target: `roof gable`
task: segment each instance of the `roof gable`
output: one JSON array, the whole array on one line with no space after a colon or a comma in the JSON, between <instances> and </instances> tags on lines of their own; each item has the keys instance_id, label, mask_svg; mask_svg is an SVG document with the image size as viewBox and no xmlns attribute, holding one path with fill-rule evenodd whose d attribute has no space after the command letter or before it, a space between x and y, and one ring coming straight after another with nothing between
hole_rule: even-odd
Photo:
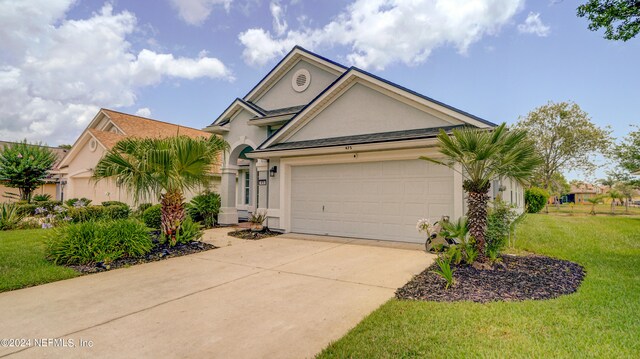
<instances>
[{"instance_id":1,"label":"roof gable","mask_svg":"<svg viewBox=\"0 0 640 359\"><path fill-rule=\"evenodd\" d=\"M359 135L370 133L410 130L421 128L430 128L463 125L469 125L481 128L493 127L495 124L482 119L450 106L417 93L356 68L353 66L295 116L284 126L258 147L264 149L279 143L291 141L301 141L342 136ZM416 118L408 122L403 119L393 122L394 118L387 118L388 123L377 127L381 130L372 129L366 121L366 113L371 111L366 106L380 107L383 116L392 117L394 112L385 113L383 105L377 101L384 98L393 99L396 103L397 109L402 109L398 105L402 103L405 109L398 115L411 114L414 118L417 110L423 113L424 126L416 122ZM344 94L354 93L357 84L374 91L371 99L367 102L365 96L356 96L361 103L351 104L351 109L341 118L337 117L350 107L344 105L350 101L338 101ZM322 121L321 113L331 107L335 102L339 108L331 116L324 116L328 126L322 126L322 123L311 125L318 117ZM336 124L340 125L340 132L329 133ZM329 117L333 118L333 124L326 120ZM320 132L314 134L314 130Z\"/></svg>"},{"instance_id":2,"label":"roof gable","mask_svg":"<svg viewBox=\"0 0 640 359\"><path fill-rule=\"evenodd\" d=\"M299 46L295 46L265 77L261 79L259 83L242 98L246 101L256 103L263 94L287 72L303 58L307 61L316 66L336 75L344 73L347 69L345 66L314 53Z\"/></svg>"}]
</instances>

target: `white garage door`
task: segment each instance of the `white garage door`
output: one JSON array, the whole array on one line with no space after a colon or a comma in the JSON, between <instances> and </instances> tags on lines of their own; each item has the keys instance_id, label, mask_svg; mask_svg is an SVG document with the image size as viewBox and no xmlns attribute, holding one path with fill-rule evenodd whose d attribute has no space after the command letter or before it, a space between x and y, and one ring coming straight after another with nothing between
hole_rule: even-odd
<instances>
[{"instance_id":1,"label":"white garage door","mask_svg":"<svg viewBox=\"0 0 640 359\"><path fill-rule=\"evenodd\" d=\"M428 163L421 160L407 160L304 166L292 166L291 183L291 227L293 232L409 242L423 242L426 238L417 232L415 225L419 218L439 218L443 215L453 215L453 173L448 168Z\"/></svg>"}]
</instances>

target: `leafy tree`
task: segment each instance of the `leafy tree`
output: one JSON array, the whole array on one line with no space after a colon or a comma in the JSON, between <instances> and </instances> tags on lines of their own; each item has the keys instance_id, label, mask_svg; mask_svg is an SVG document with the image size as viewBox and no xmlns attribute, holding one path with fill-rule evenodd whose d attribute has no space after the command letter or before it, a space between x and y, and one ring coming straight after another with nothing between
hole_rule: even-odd
<instances>
[{"instance_id":1,"label":"leafy tree","mask_svg":"<svg viewBox=\"0 0 640 359\"><path fill-rule=\"evenodd\" d=\"M577 8L577 15L580 17L586 17L590 21L589 30L596 31L601 28L605 28L605 38L609 40L619 40L626 41L636 36L640 30L640 1L636 0L590 0Z\"/></svg>"},{"instance_id":2,"label":"leafy tree","mask_svg":"<svg viewBox=\"0 0 640 359\"><path fill-rule=\"evenodd\" d=\"M227 148L226 142L217 136L212 136L208 139L196 139L185 136L179 136L170 138L156 139L125 139L119 142L110 150L104 156L96 166L94 172L94 179L99 180L113 177L118 185L123 186L129 190L136 201L148 200L152 197L159 198L161 203L161 230L171 244L175 245L178 232L186 214L183 192L189 190L195 190L207 185L211 177L211 172L219 157L220 152Z\"/></svg>"},{"instance_id":3,"label":"leafy tree","mask_svg":"<svg viewBox=\"0 0 640 359\"><path fill-rule=\"evenodd\" d=\"M421 159L446 166L462 174L463 178L463 188L468 194L467 200L468 208L468 223L470 235L474 238L479 255L477 260L486 261L486 243L485 238L487 226L487 209L488 193L491 181L497 178L510 178L520 183L526 182L540 162L535 150L533 142L528 139L526 131L520 130L507 131L505 123L492 130L466 128L453 130L451 136L442 130L437 137L440 147L439 152L444 155L444 159L439 159L428 157L421 157Z\"/></svg>"},{"instance_id":4,"label":"leafy tree","mask_svg":"<svg viewBox=\"0 0 640 359\"><path fill-rule=\"evenodd\" d=\"M61 144L57 147L60 148L70 150L72 147L72 145L68 144Z\"/></svg>"},{"instance_id":5,"label":"leafy tree","mask_svg":"<svg viewBox=\"0 0 640 359\"><path fill-rule=\"evenodd\" d=\"M635 125L636 130L629 133L623 140L621 144L615 145L612 152L614 158L619 162L621 167L630 172L632 172L640 170L640 126Z\"/></svg>"},{"instance_id":6,"label":"leafy tree","mask_svg":"<svg viewBox=\"0 0 640 359\"><path fill-rule=\"evenodd\" d=\"M49 149L38 144L30 144L25 141L9 145L5 145L0 152L0 182L9 187L18 189L21 200L30 201L32 192L44 183L44 181L56 160L56 156Z\"/></svg>"},{"instance_id":7,"label":"leafy tree","mask_svg":"<svg viewBox=\"0 0 640 359\"><path fill-rule=\"evenodd\" d=\"M618 182L613 185L613 189L620 193L620 199L624 199L625 203L625 212L629 212L629 204L633 197L635 193L635 187L632 183L628 182Z\"/></svg>"},{"instance_id":8,"label":"leafy tree","mask_svg":"<svg viewBox=\"0 0 640 359\"><path fill-rule=\"evenodd\" d=\"M551 102L533 110L525 117L519 119L516 128L528 131L531 137L536 139L535 147L543 162L534 175L533 181L539 183L541 187L551 191L554 177L564 169L581 169L588 172L592 171L597 167L592 158L597 152L606 153L610 145L610 132L609 128L601 129L592 123L587 113L582 110L578 105L572 102L564 102L556 103Z\"/></svg>"}]
</instances>

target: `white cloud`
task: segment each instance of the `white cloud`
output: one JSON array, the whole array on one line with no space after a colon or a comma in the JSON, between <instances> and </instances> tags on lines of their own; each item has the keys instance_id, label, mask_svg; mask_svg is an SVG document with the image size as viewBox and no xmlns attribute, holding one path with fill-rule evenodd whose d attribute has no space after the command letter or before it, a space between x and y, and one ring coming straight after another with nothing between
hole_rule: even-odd
<instances>
[{"instance_id":1,"label":"white cloud","mask_svg":"<svg viewBox=\"0 0 640 359\"><path fill-rule=\"evenodd\" d=\"M522 33L533 34L542 37L547 37L550 33L550 27L546 25L541 21L539 13L530 12L524 22L518 25L518 31Z\"/></svg>"},{"instance_id":2,"label":"white cloud","mask_svg":"<svg viewBox=\"0 0 640 359\"><path fill-rule=\"evenodd\" d=\"M151 110L147 107L142 107L144 108L139 108L135 113L135 115L143 117L150 118L152 114Z\"/></svg>"},{"instance_id":3,"label":"white cloud","mask_svg":"<svg viewBox=\"0 0 640 359\"><path fill-rule=\"evenodd\" d=\"M229 10L232 0L170 0L174 7L178 9L179 15L182 20L192 25L201 25L208 18L212 11L214 6L219 5L223 6L227 12Z\"/></svg>"},{"instance_id":4,"label":"white cloud","mask_svg":"<svg viewBox=\"0 0 640 359\"><path fill-rule=\"evenodd\" d=\"M270 4L270 11L273 18L273 25L274 31L277 36L280 36L284 34L288 27L288 25L284 17L284 10L278 1L272 1Z\"/></svg>"},{"instance_id":5,"label":"white cloud","mask_svg":"<svg viewBox=\"0 0 640 359\"><path fill-rule=\"evenodd\" d=\"M351 49L346 59L352 64L364 68L383 69L390 64L396 62L415 64L423 62L435 48L447 45L455 46L459 52L464 53L470 45L480 40L483 36L495 34L504 25L510 22L515 14L522 8L525 0L484 0L462 1L438 0L356 0L331 21L321 28L304 28L300 30L289 30L281 35L275 34L261 28L251 28L240 34L239 39L245 47L243 54L245 60L249 65L261 66L273 59L283 55L297 44L311 49L320 47L345 46Z\"/></svg>"},{"instance_id":6,"label":"white cloud","mask_svg":"<svg viewBox=\"0 0 640 359\"><path fill-rule=\"evenodd\" d=\"M109 3L86 19L74 20L65 19L65 15L74 2L70 0L42 0L26 2L18 1L0 2L0 41L3 45L0 54L0 138L11 140L26 138L30 140L45 140L52 144L73 142L78 134L89 122L100 107L116 107L131 106L135 104L137 90L142 87L159 83L165 78L182 79L208 78L217 79L231 79L230 71L217 59L202 53L196 58L177 57L172 54L160 53L145 49L135 54L128 39L136 32L137 20L134 14L126 11L115 13Z\"/></svg>"}]
</instances>

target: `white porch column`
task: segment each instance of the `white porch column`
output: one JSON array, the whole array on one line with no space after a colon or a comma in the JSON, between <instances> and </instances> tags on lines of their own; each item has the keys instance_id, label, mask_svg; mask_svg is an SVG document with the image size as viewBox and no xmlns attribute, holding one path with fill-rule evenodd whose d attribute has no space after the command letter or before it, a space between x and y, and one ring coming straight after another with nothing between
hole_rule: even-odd
<instances>
[{"instance_id":1,"label":"white porch column","mask_svg":"<svg viewBox=\"0 0 640 359\"><path fill-rule=\"evenodd\" d=\"M236 206L236 180L238 172L238 166L228 166L221 169L221 187L220 191L221 199L221 205L220 212L218 216L218 220L221 225L232 225L238 223L238 214Z\"/></svg>"}]
</instances>

